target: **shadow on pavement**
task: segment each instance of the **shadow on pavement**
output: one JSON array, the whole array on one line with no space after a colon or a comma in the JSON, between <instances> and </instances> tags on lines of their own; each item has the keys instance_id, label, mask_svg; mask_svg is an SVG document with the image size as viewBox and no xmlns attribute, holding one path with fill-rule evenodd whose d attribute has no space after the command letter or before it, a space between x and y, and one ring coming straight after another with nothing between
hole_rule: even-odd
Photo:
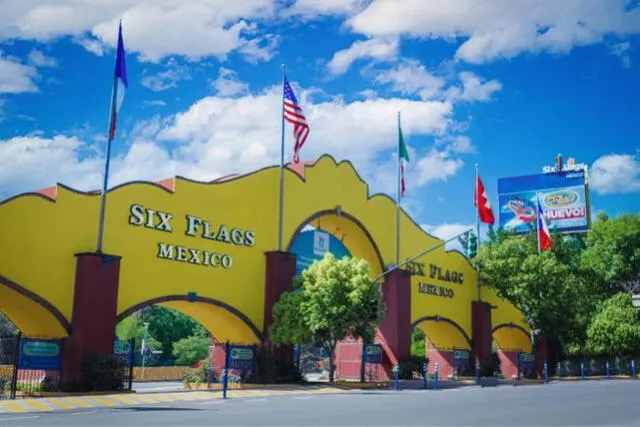
<instances>
[{"instance_id":1,"label":"shadow on pavement","mask_svg":"<svg viewBox=\"0 0 640 427\"><path fill-rule=\"evenodd\" d=\"M150 407L145 406L133 407L116 407L110 408L111 410L128 411L141 411L139 412L148 411L150 412L155 411L202 411L206 409L202 408L179 407L157 406L148 406Z\"/></svg>"}]
</instances>

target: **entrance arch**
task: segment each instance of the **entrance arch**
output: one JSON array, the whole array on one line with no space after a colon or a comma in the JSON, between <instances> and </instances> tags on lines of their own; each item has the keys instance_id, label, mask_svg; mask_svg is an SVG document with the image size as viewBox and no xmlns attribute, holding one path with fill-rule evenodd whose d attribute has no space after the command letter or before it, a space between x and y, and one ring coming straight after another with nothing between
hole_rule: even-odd
<instances>
[{"instance_id":1,"label":"entrance arch","mask_svg":"<svg viewBox=\"0 0 640 427\"><path fill-rule=\"evenodd\" d=\"M495 326L492 330L492 336L499 349L503 351L519 351L529 353L532 351L531 339L529 333L522 327L513 323L505 323Z\"/></svg>"},{"instance_id":2,"label":"entrance arch","mask_svg":"<svg viewBox=\"0 0 640 427\"><path fill-rule=\"evenodd\" d=\"M287 247L287 251L290 251L295 239L305 227L309 225L313 227L329 233L340 240L349 250L353 257L365 259L369 264L371 272L373 277L377 277L384 272L385 266L381 253L369 230L354 216L337 208L336 209L322 210L312 215L301 223L290 238Z\"/></svg>"},{"instance_id":3,"label":"entrance arch","mask_svg":"<svg viewBox=\"0 0 640 427\"><path fill-rule=\"evenodd\" d=\"M243 313L234 307L216 299L201 296L177 295L169 295L145 301L129 308L118 315L117 320L119 322L136 312L153 305L163 306L180 312L189 316L200 323L220 342L228 341L237 344L260 344L263 340L263 335L255 324Z\"/></svg>"},{"instance_id":4,"label":"entrance arch","mask_svg":"<svg viewBox=\"0 0 640 427\"><path fill-rule=\"evenodd\" d=\"M3 276L0 276L0 310L12 321L25 337L40 338L63 338L69 336L72 330L71 324L57 308L43 298Z\"/></svg>"},{"instance_id":5,"label":"entrance arch","mask_svg":"<svg viewBox=\"0 0 640 427\"><path fill-rule=\"evenodd\" d=\"M426 316L419 319L412 324L412 328L420 328L425 334L428 340L438 349L449 350L458 349L471 350L471 339L461 326L454 321L448 318L436 315L434 316Z\"/></svg>"}]
</instances>

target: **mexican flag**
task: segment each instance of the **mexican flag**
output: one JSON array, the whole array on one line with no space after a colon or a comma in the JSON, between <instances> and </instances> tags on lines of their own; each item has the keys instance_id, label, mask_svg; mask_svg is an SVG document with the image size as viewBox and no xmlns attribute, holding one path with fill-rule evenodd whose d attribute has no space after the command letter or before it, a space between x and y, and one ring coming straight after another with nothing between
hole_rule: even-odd
<instances>
[{"instance_id":1,"label":"mexican flag","mask_svg":"<svg viewBox=\"0 0 640 427\"><path fill-rule=\"evenodd\" d=\"M403 135L400 123L400 119L398 119L398 129L399 133L398 148L398 152L400 171L400 197L404 197L406 189L405 180L405 163L410 161L408 150L406 145L404 141Z\"/></svg>"}]
</instances>

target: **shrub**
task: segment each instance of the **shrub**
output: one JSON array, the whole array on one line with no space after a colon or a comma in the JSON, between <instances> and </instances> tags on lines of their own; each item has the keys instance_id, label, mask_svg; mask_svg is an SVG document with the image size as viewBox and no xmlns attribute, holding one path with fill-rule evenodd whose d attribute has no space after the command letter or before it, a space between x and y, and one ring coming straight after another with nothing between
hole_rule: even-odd
<instances>
[{"instance_id":1,"label":"shrub","mask_svg":"<svg viewBox=\"0 0 640 427\"><path fill-rule=\"evenodd\" d=\"M481 362L481 376L486 377L493 377L501 373L500 361L499 357L496 353L492 353L483 360Z\"/></svg>"},{"instance_id":2,"label":"shrub","mask_svg":"<svg viewBox=\"0 0 640 427\"><path fill-rule=\"evenodd\" d=\"M422 376L423 364L429 360L424 357L418 356L410 356L410 357L399 362L399 379L412 379L416 376Z\"/></svg>"},{"instance_id":3,"label":"shrub","mask_svg":"<svg viewBox=\"0 0 640 427\"><path fill-rule=\"evenodd\" d=\"M121 390L124 388L125 366L121 358L115 355L95 352L89 354L84 358L81 369L80 383L79 387L81 391L110 391Z\"/></svg>"},{"instance_id":4,"label":"shrub","mask_svg":"<svg viewBox=\"0 0 640 427\"><path fill-rule=\"evenodd\" d=\"M186 374L183 378L183 382L188 383L206 383L209 381L213 382L217 382L218 378L216 374L213 370L209 373L209 379L208 374L209 365L208 360L204 359L198 363L197 367L189 369Z\"/></svg>"}]
</instances>

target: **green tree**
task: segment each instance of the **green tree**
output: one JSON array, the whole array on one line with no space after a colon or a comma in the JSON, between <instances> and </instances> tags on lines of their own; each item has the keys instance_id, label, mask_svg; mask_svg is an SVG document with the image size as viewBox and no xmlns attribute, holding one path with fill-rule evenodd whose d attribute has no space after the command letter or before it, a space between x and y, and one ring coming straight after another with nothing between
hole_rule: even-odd
<instances>
[{"instance_id":1,"label":"green tree","mask_svg":"<svg viewBox=\"0 0 640 427\"><path fill-rule=\"evenodd\" d=\"M172 354L177 365L192 365L203 359L207 358L210 341L208 336L200 334L196 334L179 340L173 344L173 350Z\"/></svg>"},{"instance_id":2,"label":"green tree","mask_svg":"<svg viewBox=\"0 0 640 427\"><path fill-rule=\"evenodd\" d=\"M303 272L293 292L283 294L274 307L274 322L269 333L275 342L291 345L313 343L323 347L329 355L329 381L334 382L334 355L337 342L349 336L356 338L361 337L367 342L372 341L377 326L382 319L383 311L381 286L370 279L370 268L365 260L354 258L345 258L338 260L328 252L323 259L314 263L310 268Z\"/></svg>"},{"instance_id":3,"label":"green tree","mask_svg":"<svg viewBox=\"0 0 640 427\"><path fill-rule=\"evenodd\" d=\"M426 335L422 329L418 327L415 327L412 332L411 347L411 355L419 357L426 357Z\"/></svg>"},{"instance_id":4,"label":"green tree","mask_svg":"<svg viewBox=\"0 0 640 427\"><path fill-rule=\"evenodd\" d=\"M495 233L492 239L480 248L476 262L480 267L482 283L495 289L498 295L513 304L524 312L526 320L542 333L557 343L565 345L575 338L577 310L582 307L581 297L587 294L584 290L585 284L581 277L567 264L559 260L554 250L538 253L536 236L513 237L506 233ZM556 248L562 247L562 242L553 241Z\"/></svg>"},{"instance_id":5,"label":"green tree","mask_svg":"<svg viewBox=\"0 0 640 427\"><path fill-rule=\"evenodd\" d=\"M640 273L640 215L621 215L614 219L610 219L604 214L600 214L592 226L586 241L586 248L582 254L581 264L584 269L592 271L607 287L606 291L611 295L620 290L620 281L628 280Z\"/></svg>"},{"instance_id":6,"label":"green tree","mask_svg":"<svg viewBox=\"0 0 640 427\"><path fill-rule=\"evenodd\" d=\"M173 350L173 344L181 339L186 338L194 334L194 331L201 325L190 317L182 313L165 307L154 306L144 311L144 321L149 323L149 333L161 343L161 347L163 354L168 356L172 354Z\"/></svg>"},{"instance_id":7,"label":"green tree","mask_svg":"<svg viewBox=\"0 0 640 427\"><path fill-rule=\"evenodd\" d=\"M616 294L603 302L600 308L594 317L587 331L587 350L595 354L617 354L619 355L637 353L640 348L640 324L635 308L633 307L631 298L629 294L621 292Z\"/></svg>"}]
</instances>

